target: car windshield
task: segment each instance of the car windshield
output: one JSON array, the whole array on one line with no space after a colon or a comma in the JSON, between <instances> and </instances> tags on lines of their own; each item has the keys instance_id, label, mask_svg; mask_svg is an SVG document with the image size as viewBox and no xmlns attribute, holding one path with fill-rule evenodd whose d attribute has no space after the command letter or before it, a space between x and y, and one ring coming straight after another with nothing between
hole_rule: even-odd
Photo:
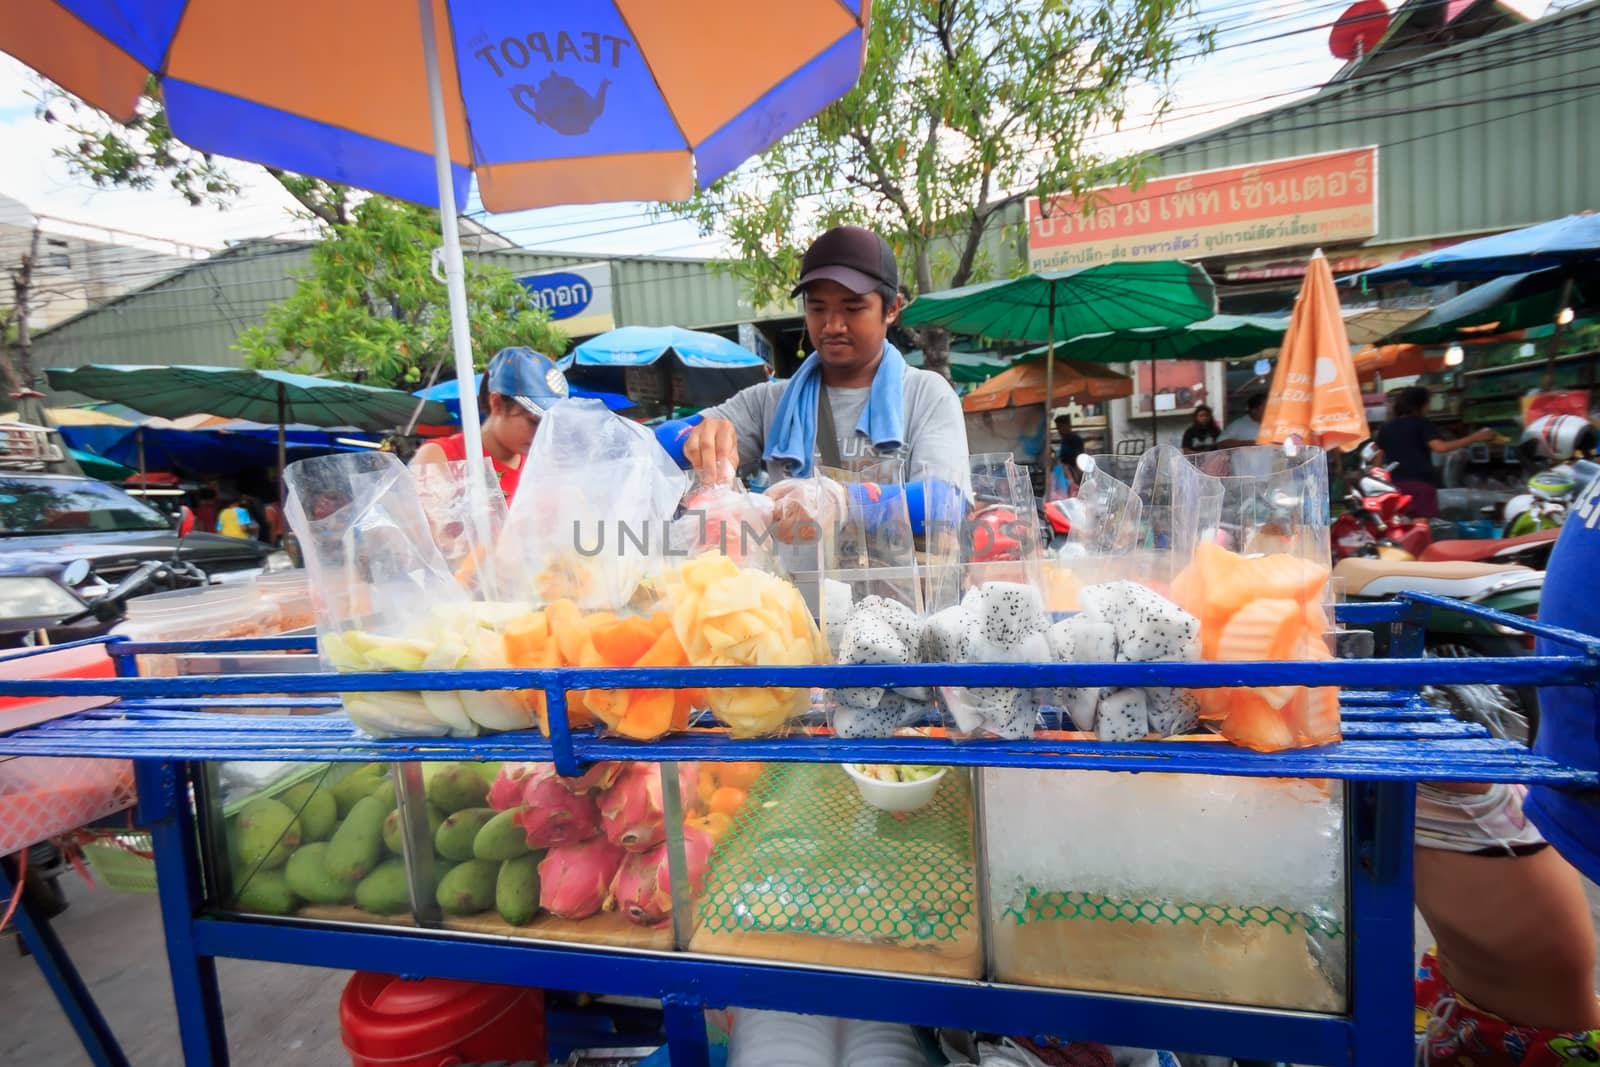
<instances>
[{"instance_id":1,"label":"car windshield","mask_svg":"<svg viewBox=\"0 0 1600 1067\"><path fill-rule=\"evenodd\" d=\"M171 529L171 523L160 512L111 485L87 479L35 477L0 475L0 536L16 536L64 532L156 531Z\"/></svg>"}]
</instances>

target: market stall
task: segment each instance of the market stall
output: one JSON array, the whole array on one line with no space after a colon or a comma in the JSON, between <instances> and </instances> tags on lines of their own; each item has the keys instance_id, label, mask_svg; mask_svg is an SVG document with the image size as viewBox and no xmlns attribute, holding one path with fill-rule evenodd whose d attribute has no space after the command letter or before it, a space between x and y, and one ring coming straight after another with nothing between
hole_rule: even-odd
<instances>
[{"instance_id":1,"label":"market stall","mask_svg":"<svg viewBox=\"0 0 1600 1067\"><path fill-rule=\"evenodd\" d=\"M160 885L187 1063L218 1062L226 1045L211 959L219 956L563 987L664 999L675 1064L704 1063L703 1008L733 1004L1018 1033L1069 1032L1114 1042L1329 1064L1399 1061L1410 1047L1412 783L1419 779L1597 784L1418 703L1411 688L1437 680L1542 684L1592 678L1599 642L1519 621L1574 652L1513 660L1316 662L1240 667L1212 663L1095 665L581 669L414 673L406 684L421 691L487 687L545 688L552 722L549 739L519 732L475 738L373 741L339 715L239 716L223 710L237 703L314 713L336 709L324 674L242 675L0 682L0 695L102 697L116 702L8 733L0 742L5 756L132 758ZM822 734L736 741L715 730L691 730L644 744L567 729L568 691L685 685L1012 683L1020 669L1041 685L1127 682L1344 684L1343 743L1270 755L1199 740L1110 744L1069 734L961 745L939 736L847 741ZM470 762L541 760L568 774L590 773L612 761L664 770L669 783L689 768L760 765L724 841L699 892L674 868L665 925L638 925L617 912L513 924L495 907L476 917L431 915L422 856L429 823L411 818L452 788L485 799L493 781L462 777ZM1037 882L1019 898L1004 889L1042 858L1027 850L1027 813L1047 798L1084 813L1083 859L1108 862L1101 835L1172 817L1185 803L1222 787L1235 804L1332 862L1329 883L1299 910L1270 904L1283 863L1257 867L1262 902L1234 907L1138 900ZM262 845L208 846L237 832L246 810L218 793L232 762L304 760L352 797L344 819L385 782L401 815L400 897L304 907L292 912L237 897L222 863ZM751 872L797 869L761 843L793 849L863 817L876 828L841 869L895 869L909 886L919 880L911 854L939 872L944 912L920 899L916 930L848 936L836 928L799 930L798 912L783 910L790 932L728 906ZM841 762L937 764L951 768L934 805L902 821L869 812L833 765ZM247 656L310 650L303 638L114 646L125 671L139 655ZM1421 637L1411 618L1445 604L1423 596L1343 610L1348 625L1397 624L1395 657L1412 654ZM378 691L395 684L391 673L342 675L341 691ZM1185 861L1197 889L1218 859L1195 846ZM699 791L666 788L667 803L687 807ZM1213 825L1215 843L1250 840ZM1148 835L1193 832L1182 820ZM937 929L942 914L954 915L955 937ZM1114 950L1130 936L1142 943L1138 953ZM306 793L307 776L280 787Z\"/></svg>"}]
</instances>

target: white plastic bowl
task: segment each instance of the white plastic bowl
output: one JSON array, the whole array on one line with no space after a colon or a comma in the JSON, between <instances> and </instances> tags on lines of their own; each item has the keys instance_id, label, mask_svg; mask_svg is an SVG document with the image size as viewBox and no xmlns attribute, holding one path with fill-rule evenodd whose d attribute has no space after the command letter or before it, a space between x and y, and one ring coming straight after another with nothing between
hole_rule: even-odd
<instances>
[{"instance_id":1,"label":"white plastic bowl","mask_svg":"<svg viewBox=\"0 0 1600 1067\"><path fill-rule=\"evenodd\" d=\"M913 782L887 782L867 776L857 769L857 764L841 764L848 776L852 779L865 803L882 811L895 812L907 812L920 809L932 801L948 768L943 768L928 778Z\"/></svg>"}]
</instances>

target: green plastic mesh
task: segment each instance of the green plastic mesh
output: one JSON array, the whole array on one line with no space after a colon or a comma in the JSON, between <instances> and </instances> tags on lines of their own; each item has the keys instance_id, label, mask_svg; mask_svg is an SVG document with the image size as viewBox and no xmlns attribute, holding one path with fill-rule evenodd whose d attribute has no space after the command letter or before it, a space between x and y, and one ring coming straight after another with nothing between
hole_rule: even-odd
<instances>
[{"instance_id":1,"label":"green plastic mesh","mask_svg":"<svg viewBox=\"0 0 1600 1067\"><path fill-rule=\"evenodd\" d=\"M1112 897L1081 892L1043 891L1030 887L1000 911L1001 920L1019 924L1056 919L1081 919L1114 922L1207 926L1277 926L1290 933L1301 931L1332 938L1343 937L1342 924L1330 916L1320 916L1279 907L1230 905Z\"/></svg>"},{"instance_id":2,"label":"green plastic mesh","mask_svg":"<svg viewBox=\"0 0 1600 1067\"><path fill-rule=\"evenodd\" d=\"M698 911L703 928L716 932L754 931L811 934L882 943L953 941L977 921L971 787L966 772L952 767L930 806L898 817L865 805L850 779L838 765L772 764L762 773L713 856Z\"/></svg>"}]
</instances>

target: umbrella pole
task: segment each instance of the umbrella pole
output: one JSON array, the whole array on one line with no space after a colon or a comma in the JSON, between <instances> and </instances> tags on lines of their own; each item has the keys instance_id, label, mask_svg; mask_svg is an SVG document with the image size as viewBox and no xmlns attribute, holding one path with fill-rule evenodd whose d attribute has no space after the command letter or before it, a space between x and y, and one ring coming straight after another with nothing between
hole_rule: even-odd
<instances>
[{"instance_id":1,"label":"umbrella pole","mask_svg":"<svg viewBox=\"0 0 1600 1067\"><path fill-rule=\"evenodd\" d=\"M285 385L280 382L277 386L277 420L278 424L277 443L277 476L279 500L280 507L285 503L286 431L286 414L287 402Z\"/></svg>"},{"instance_id":2,"label":"umbrella pole","mask_svg":"<svg viewBox=\"0 0 1600 1067\"><path fill-rule=\"evenodd\" d=\"M436 175L443 242L443 253L455 370L459 385L459 397L465 452L469 507L480 547L490 546L487 482L470 335L464 269L450 159L443 86L432 0L418 0L419 21L425 60Z\"/></svg>"},{"instance_id":3,"label":"umbrella pole","mask_svg":"<svg viewBox=\"0 0 1600 1067\"><path fill-rule=\"evenodd\" d=\"M144 489L148 489L146 459L144 437L144 428L142 425L136 428L136 440L140 485Z\"/></svg>"},{"instance_id":4,"label":"umbrella pole","mask_svg":"<svg viewBox=\"0 0 1600 1067\"><path fill-rule=\"evenodd\" d=\"M1054 323L1056 292L1056 285L1052 282L1049 287L1047 330L1047 353L1045 379L1043 426L1043 438L1045 454L1044 465L1047 471L1053 470L1050 442L1050 435L1053 424L1053 387L1055 351L1054 346ZM1076 473L1068 470L1068 478L1076 479Z\"/></svg>"}]
</instances>

